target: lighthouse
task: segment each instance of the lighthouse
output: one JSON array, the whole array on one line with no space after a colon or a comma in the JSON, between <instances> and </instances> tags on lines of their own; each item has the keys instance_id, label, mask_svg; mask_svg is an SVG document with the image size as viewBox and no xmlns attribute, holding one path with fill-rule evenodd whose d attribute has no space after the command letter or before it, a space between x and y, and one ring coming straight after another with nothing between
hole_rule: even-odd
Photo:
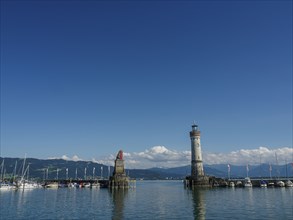
<instances>
[{"instance_id":1,"label":"lighthouse","mask_svg":"<svg viewBox=\"0 0 293 220\"><path fill-rule=\"evenodd\" d=\"M200 136L200 131L198 125L193 124L192 126L192 130L190 131L191 147L191 176L193 177L197 177L204 176L203 165L201 149Z\"/></svg>"},{"instance_id":2,"label":"lighthouse","mask_svg":"<svg viewBox=\"0 0 293 220\"><path fill-rule=\"evenodd\" d=\"M200 134L201 135L198 125L194 124L193 123L192 128L192 129L189 133L191 141L191 175L186 177L186 178L185 182L186 186L194 188L197 187L209 187L210 185L210 178L204 174L203 166L203 162L201 148Z\"/></svg>"}]
</instances>

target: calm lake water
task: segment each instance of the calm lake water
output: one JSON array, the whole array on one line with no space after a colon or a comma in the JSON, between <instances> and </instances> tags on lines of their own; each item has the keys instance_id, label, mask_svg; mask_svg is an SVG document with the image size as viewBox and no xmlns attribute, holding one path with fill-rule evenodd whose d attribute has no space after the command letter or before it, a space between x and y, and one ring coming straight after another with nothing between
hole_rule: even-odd
<instances>
[{"instance_id":1,"label":"calm lake water","mask_svg":"<svg viewBox=\"0 0 293 220\"><path fill-rule=\"evenodd\" d=\"M184 189L182 181L138 181L136 184L136 189L121 190L111 191L107 189L69 189L65 188L59 189L38 189L22 191L5 191L0 192L1 219L226 219L293 219L293 188L226 188L216 188L203 190L194 190Z\"/></svg>"}]
</instances>

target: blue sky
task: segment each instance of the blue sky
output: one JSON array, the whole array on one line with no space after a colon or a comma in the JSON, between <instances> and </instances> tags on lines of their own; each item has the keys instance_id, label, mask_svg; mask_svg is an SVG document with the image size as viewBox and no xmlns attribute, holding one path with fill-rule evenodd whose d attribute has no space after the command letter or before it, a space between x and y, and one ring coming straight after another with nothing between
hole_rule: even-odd
<instances>
[{"instance_id":1,"label":"blue sky","mask_svg":"<svg viewBox=\"0 0 293 220\"><path fill-rule=\"evenodd\" d=\"M94 1L1 1L1 157L22 157L26 152L29 157L44 158L65 155L77 155L84 159L117 153L120 148L127 152L141 152L154 146L163 146L178 151L190 150L190 142L188 133L194 120L199 124L202 132L202 146L206 152L229 152L242 149L254 149L264 145L270 148L285 147L292 147L292 1L286 1Z\"/></svg>"}]
</instances>

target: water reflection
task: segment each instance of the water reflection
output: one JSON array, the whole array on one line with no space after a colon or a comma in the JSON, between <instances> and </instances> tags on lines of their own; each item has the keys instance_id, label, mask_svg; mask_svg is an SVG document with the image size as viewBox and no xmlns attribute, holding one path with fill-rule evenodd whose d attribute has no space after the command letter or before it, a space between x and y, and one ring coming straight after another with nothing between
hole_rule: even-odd
<instances>
[{"instance_id":1,"label":"water reflection","mask_svg":"<svg viewBox=\"0 0 293 220\"><path fill-rule=\"evenodd\" d=\"M13 192L18 195L15 197L17 198L16 211L18 213L20 213L22 211L23 207L28 201L29 196L33 193L33 190L29 189L25 190L17 190Z\"/></svg>"},{"instance_id":2,"label":"water reflection","mask_svg":"<svg viewBox=\"0 0 293 220\"><path fill-rule=\"evenodd\" d=\"M206 211L205 196L206 190L204 189L194 189L190 192L192 192L193 203L194 207L193 211L194 215L194 219L197 220L203 220L205 219Z\"/></svg>"},{"instance_id":3,"label":"water reflection","mask_svg":"<svg viewBox=\"0 0 293 220\"><path fill-rule=\"evenodd\" d=\"M124 218L124 199L126 196L128 192L128 190L126 189L112 189L109 191L112 197L113 203L112 219L115 220L119 220Z\"/></svg>"}]
</instances>

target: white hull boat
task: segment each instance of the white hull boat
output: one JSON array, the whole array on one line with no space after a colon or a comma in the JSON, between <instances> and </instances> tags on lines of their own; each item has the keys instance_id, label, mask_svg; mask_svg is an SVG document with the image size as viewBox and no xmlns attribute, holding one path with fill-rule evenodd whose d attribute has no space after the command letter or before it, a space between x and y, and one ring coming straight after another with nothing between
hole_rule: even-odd
<instances>
[{"instance_id":1,"label":"white hull boat","mask_svg":"<svg viewBox=\"0 0 293 220\"><path fill-rule=\"evenodd\" d=\"M292 181L288 180L285 182L285 186L288 187L293 187L293 185Z\"/></svg>"},{"instance_id":2,"label":"white hull boat","mask_svg":"<svg viewBox=\"0 0 293 220\"><path fill-rule=\"evenodd\" d=\"M12 184L6 183L0 183L0 188L1 192L3 189L3 191L6 190L11 190L16 189L16 186Z\"/></svg>"},{"instance_id":3,"label":"white hull boat","mask_svg":"<svg viewBox=\"0 0 293 220\"><path fill-rule=\"evenodd\" d=\"M247 187L252 187L252 185L251 181L249 177L246 177L245 180L244 186Z\"/></svg>"},{"instance_id":4,"label":"white hull boat","mask_svg":"<svg viewBox=\"0 0 293 220\"><path fill-rule=\"evenodd\" d=\"M52 182L54 183L50 183L45 186L47 188L55 188L55 189L59 187L59 184L56 182Z\"/></svg>"},{"instance_id":5,"label":"white hull boat","mask_svg":"<svg viewBox=\"0 0 293 220\"><path fill-rule=\"evenodd\" d=\"M284 187L285 185L286 184L282 181L277 181L276 185L279 187Z\"/></svg>"},{"instance_id":6,"label":"white hull boat","mask_svg":"<svg viewBox=\"0 0 293 220\"><path fill-rule=\"evenodd\" d=\"M22 190L27 189L35 189L40 187L39 184L32 182L21 182L18 186L17 188L20 189L24 189Z\"/></svg>"}]
</instances>

